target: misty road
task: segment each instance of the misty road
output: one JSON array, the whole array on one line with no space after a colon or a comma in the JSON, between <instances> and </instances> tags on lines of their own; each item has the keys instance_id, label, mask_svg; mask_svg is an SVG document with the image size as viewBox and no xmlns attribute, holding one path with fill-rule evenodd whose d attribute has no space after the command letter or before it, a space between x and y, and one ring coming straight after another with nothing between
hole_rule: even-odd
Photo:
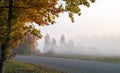
<instances>
[{"instance_id":1,"label":"misty road","mask_svg":"<svg viewBox=\"0 0 120 73\"><path fill-rule=\"evenodd\" d=\"M49 57L33 56L20 56L13 58L13 59L17 61L21 61L30 63L43 66L46 67L59 70L70 73L120 73L120 63L114 63L100 62L96 61L82 60L71 59L57 58Z\"/></svg>"}]
</instances>

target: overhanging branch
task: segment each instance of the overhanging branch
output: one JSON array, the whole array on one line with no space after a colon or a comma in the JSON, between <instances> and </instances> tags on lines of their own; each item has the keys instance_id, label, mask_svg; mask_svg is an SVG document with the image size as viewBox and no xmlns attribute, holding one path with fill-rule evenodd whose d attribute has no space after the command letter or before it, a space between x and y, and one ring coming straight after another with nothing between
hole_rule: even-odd
<instances>
[{"instance_id":1,"label":"overhanging branch","mask_svg":"<svg viewBox=\"0 0 120 73\"><path fill-rule=\"evenodd\" d=\"M32 8L32 6L27 7L23 6L13 6L13 8L15 8L26 9ZM4 8L9 8L9 6L0 6L0 8L6 9Z\"/></svg>"}]
</instances>

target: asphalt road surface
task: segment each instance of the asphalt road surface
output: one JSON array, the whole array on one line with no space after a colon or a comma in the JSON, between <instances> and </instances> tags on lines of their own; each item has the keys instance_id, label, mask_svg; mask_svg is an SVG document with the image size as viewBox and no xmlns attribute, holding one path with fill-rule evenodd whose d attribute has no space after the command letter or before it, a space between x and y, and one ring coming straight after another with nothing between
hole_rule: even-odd
<instances>
[{"instance_id":1,"label":"asphalt road surface","mask_svg":"<svg viewBox=\"0 0 120 73\"><path fill-rule=\"evenodd\" d=\"M71 59L57 58L49 57L33 56L17 56L19 57L15 57L14 60L19 61L27 62L30 63L43 66L46 67L55 69L63 71L69 73L120 73L120 63L114 63L100 62L96 61L82 60Z\"/></svg>"}]
</instances>

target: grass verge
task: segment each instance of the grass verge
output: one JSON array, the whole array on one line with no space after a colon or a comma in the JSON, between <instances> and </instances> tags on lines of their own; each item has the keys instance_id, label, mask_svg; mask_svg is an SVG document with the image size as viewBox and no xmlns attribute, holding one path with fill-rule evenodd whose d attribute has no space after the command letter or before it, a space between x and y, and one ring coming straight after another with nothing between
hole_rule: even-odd
<instances>
[{"instance_id":1,"label":"grass verge","mask_svg":"<svg viewBox=\"0 0 120 73\"><path fill-rule=\"evenodd\" d=\"M11 61L7 61L6 63L5 61L4 72L7 73L65 73L60 71L59 71L47 68L41 66L37 66L32 64L21 62Z\"/></svg>"},{"instance_id":2,"label":"grass verge","mask_svg":"<svg viewBox=\"0 0 120 73\"><path fill-rule=\"evenodd\" d=\"M55 54L57 55L52 55L49 57L54 57L63 58L76 59L88 60L99 61L103 62L107 62L120 63L120 57L115 56L111 57L113 56L93 56L79 55L63 55Z\"/></svg>"}]
</instances>

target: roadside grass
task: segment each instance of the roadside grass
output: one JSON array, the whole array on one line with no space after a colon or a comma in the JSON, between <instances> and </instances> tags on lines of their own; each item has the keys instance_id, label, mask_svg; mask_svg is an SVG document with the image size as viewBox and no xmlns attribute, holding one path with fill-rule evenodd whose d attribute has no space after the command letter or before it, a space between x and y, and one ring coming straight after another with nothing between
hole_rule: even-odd
<instances>
[{"instance_id":1,"label":"roadside grass","mask_svg":"<svg viewBox=\"0 0 120 73\"><path fill-rule=\"evenodd\" d=\"M49 57L54 57L63 58L76 59L88 60L99 61L103 62L107 62L120 63L120 57L116 56L95 56L81 55L65 55L55 54L57 55L52 55Z\"/></svg>"},{"instance_id":2,"label":"roadside grass","mask_svg":"<svg viewBox=\"0 0 120 73\"><path fill-rule=\"evenodd\" d=\"M23 62L11 61L12 60L5 62L4 71L4 73L65 73L60 71L59 71L47 68L40 66L38 66L31 64Z\"/></svg>"}]
</instances>

